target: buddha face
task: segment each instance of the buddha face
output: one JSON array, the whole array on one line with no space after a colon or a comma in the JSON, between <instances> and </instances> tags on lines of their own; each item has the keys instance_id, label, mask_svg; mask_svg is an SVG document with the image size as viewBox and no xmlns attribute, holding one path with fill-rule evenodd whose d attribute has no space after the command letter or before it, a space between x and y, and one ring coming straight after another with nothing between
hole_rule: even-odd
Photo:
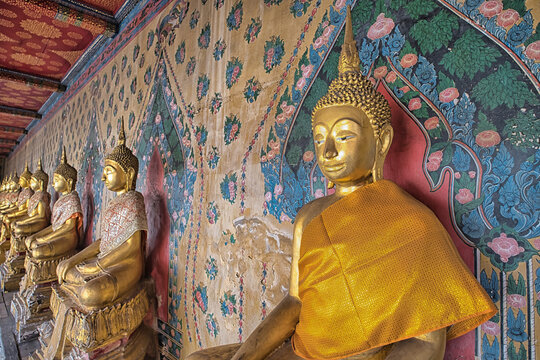
<instances>
[{"instance_id":1,"label":"buddha face","mask_svg":"<svg viewBox=\"0 0 540 360\"><path fill-rule=\"evenodd\" d=\"M30 184L31 189L34 191L40 191L41 189L40 190L41 185L41 181L40 181L34 177L31 177Z\"/></svg>"},{"instance_id":2,"label":"buddha face","mask_svg":"<svg viewBox=\"0 0 540 360\"><path fill-rule=\"evenodd\" d=\"M28 185L28 180L24 177L20 177L19 180L19 185L23 188L27 188L29 184Z\"/></svg>"},{"instance_id":3,"label":"buddha face","mask_svg":"<svg viewBox=\"0 0 540 360\"><path fill-rule=\"evenodd\" d=\"M127 176L123 169L115 161L106 160L105 165L103 172L102 179L109 190L116 192L121 192L126 190Z\"/></svg>"},{"instance_id":4,"label":"buddha face","mask_svg":"<svg viewBox=\"0 0 540 360\"><path fill-rule=\"evenodd\" d=\"M67 180L61 175L56 173L54 173L53 178L53 186L55 190L56 191L60 193L65 193L69 191L71 187L71 186Z\"/></svg>"},{"instance_id":5,"label":"buddha face","mask_svg":"<svg viewBox=\"0 0 540 360\"><path fill-rule=\"evenodd\" d=\"M318 164L322 172L328 179L336 184L344 186L353 185L366 180L370 178L376 157L376 141L373 129L367 116L362 111L351 105L336 105L319 110L315 114L313 120L313 133Z\"/></svg>"}]
</instances>

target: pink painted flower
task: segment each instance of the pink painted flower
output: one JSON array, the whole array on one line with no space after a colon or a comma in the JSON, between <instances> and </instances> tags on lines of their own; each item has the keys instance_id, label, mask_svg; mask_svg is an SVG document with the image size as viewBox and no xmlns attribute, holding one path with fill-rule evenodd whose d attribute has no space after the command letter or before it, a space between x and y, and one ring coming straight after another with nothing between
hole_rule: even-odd
<instances>
[{"instance_id":1,"label":"pink painted flower","mask_svg":"<svg viewBox=\"0 0 540 360\"><path fill-rule=\"evenodd\" d=\"M518 12L516 10L512 9L506 9L501 12L498 16L496 21L498 25L505 28L509 28L512 26L519 20L520 16Z\"/></svg>"},{"instance_id":2,"label":"pink painted flower","mask_svg":"<svg viewBox=\"0 0 540 360\"><path fill-rule=\"evenodd\" d=\"M334 27L335 26L328 26L324 28L322 36L326 41L328 41L331 34L332 34Z\"/></svg>"},{"instance_id":3,"label":"pink painted flower","mask_svg":"<svg viewBox=\"0 0 540 360\"><path fill-rule=\"evenodd\" d=\"M503 5L501 1L495 0L490 0L488 1L484 1L480 6L478 9L479 12L487 18L490 18L498 14L502 11L503 7Z\"/></svg>"},{"instance_id":4,"label":"pink painted flower","mask_svg":"<svg viewBox=\"0 0 540 360\"><path fill-rule=\"evenodd\" d=\"M401 66L404 68L408 68L413 66L417 63L418 59L417 55L415 54L409 53L405 55L404 55L400 61Z\"/></svg>"},{"instance_id":5,"label":"pink painted flower","mask_svg":"<svg viewBox=\"0 0 540 360\"><path fill-rule=\"evenodd\" d=\"M301 65L302 77L307 78L309 78L313 70L313 65Z\"/></svg>"},{"instance_id":6,"label":"pink painted flower","mask_svg":"<svg viewBox=\"0 0 540 360\"><path fill-rule=\"evenodd\" d=\"M388 83L394 83L396 81L397 77L396 73L394 71L390 71L386 76L385 81Z\"/></svg>"},{"instance_id":7,"label":"pink painted flower","mask_svg":"<svg viewBox=\"0 0 540 360\"><path fill-rule=\"evenodd\" d=\"M412 98L409 102L408 107L411 111L420 109L422 107L422 103L420 99L421 98L415 97L417 98Z\"/></svg>"},{"instance_id":8,"label":"pink painted flower","mask_svg":"<svg viewBox=\"0 0 540 360\"><path fill-rule=\"evenodd\" d=\"M324 37L323 36L319 36L314 42L313 46L315 50L316 50L322 47L326 42Z\"/></svg>"},{"instance_id":9,"label":"pink painted flower","mask_svg":"<svg viewBox=\"0 0 540 360\"><path fill-rule=\"evenodd\" d=\"M162 120L161 115L162 114L158 113L155 118L155 122L156 124L160 124L161 120Z\"/></svg>"},{"instance_id":10,"label":"pink painted flower","mask_svg":"<svg viewBox=\"0 0 540 360\"><path fill-rule=\"evenodd\" d=\"M306 151L303 155L303 159L305 162L309 162L313 160L314 156L314 153L311 151Z\"/></svg>"},{"instance_id":11,"label":"pink painted flower","mask_svg":"<svg viewBox=\"0 0 540 360\"><path fill-rule=\"evenodd\" d=\"M297 82L295 88L298 90L302 90L306 84L306 79L303 77L301 77Z\"/></svg>"},{"instance_id":12,"label":"pink painted flower","mask_svg":"<svg viewBox=\"0 0 540 360\"><path fill-rule=\"evenodd\" d=\"M270 140L268 144L274 153L277 154L281 151L280 150L281 145L279 141L275 140Z\"/></svg>"},{"instance_id":13,"label":"pink painted flower","mask_svg":"<svg viewBox=\"0 0 540 360\"><path fill-rule=\"evenodd\" d=\"M275 157L275 153L273 151L269 151L267 154L267 160L271 160Z\"/></svg>"},{"instance_id":14,"label":"pink painted flower","mask_svg":"<svg viewBox=\"0 0 540 360\"><path fill-rule=\"evenodd\" d=\"M334 5L334 6L338 11L342 9L346 4L346 0L336 0L336 1Z\"/></svg>"},{"instance_id":15,"label":"pink painted flower","mask_svg":"<svg viewBox=\"0 0 540 360\"><path fill-rule=\"evenodd\" d=\"M439 125L439 119L437 116L433 116L433 117L427 119L424 123L426 130L431 130L437 128Z\"/></svg>"},{"instance_id":16,"label":"pink painted flower","mask_svg":"<svg viewBox=\"0 0 540 360\"><path fill-rule=\"evenodd\" d=\"M476 172L474 171L469 171L468 174L471 179L474 179L476 175Z\"/></svg>"},{"instance_id":17,"label":"pink painted flower","mask_svg":"<svg viewBox=\"0 0 540 360\"><path fill-rule=\"evenodd\" d=\"M274 188L274 195L278 196L282 194L283 190L283 186L280 184L276 184Z\"/></svg>"},{"instance_id":18,"label":"pink painted flower","mask_svg":"<svg viewBox=\"0 0 540 360\"><path fill-rule=\"evenodd\" d=\"M276 120L279 124L282 124L286 122L287 118L287 116L282 112L281 114L277 115Z\"/></svg>"},{"instance_id":19,"label":"pink painted flower","mask_svg":"<svg viewBox=\"0 0 540 360\"><path fill-rule=\"evenodd\" d=\"M272 193L268 191L265 195L265 199L268 203L269 202L272 200Z\"/></svg>"},{"instance_id":20,"label":"pink painted flower","mask_svg":"<svg viewBox=\"0 0 540 360\"><path fill-rule=\"evenodd\" d=\"M291 117L294 113L296 109L294 105L290 105L288 106L287 106L285 110L284 109L285 113L285 114L287 117Z\"/></svg>"},{"instance_id":21,"label":"pink painted flower","mask_svg":"<svg viewBox=\"0 0 540 360\"><path fill-rule=\"evenodd\" d=\"M499 134L495 131L491 130L487 130L480 132L476 137L476 143L480 146L486 148L494 146L499 144L501 140L501 138Z\"/></svg>"},{"instance_id":22,"label":"pink painted flower","mask_svg":"<svg viewBox=\"0 0 540 360\"><path fill-rule=\"evenodd\" d=\"M455 172L454 176L456 179L460 179L461 177L461 173L459 172Z\"/></svg>"},{"instance_id":23,"label":"pink painted flower","mask_svg":"<svg viewBox=\"0 0 540 360\"><path fill-rule=\"evenodd\" d=\"M371 77L368 78L368 79L372 84L374 86L376 85L376 81L375 78Z\"/></svg>"},{"instance_id":24,"label":"pink painted flower","mask_svg":"<svg viewBox=\"0 0 540 360\"><path fill-rule=\"evenodd\" d=\"M287 215L288 214L282 213L280 217L280 220L283 222L291 222L291 218Z\"/></svg>"},{"instance_id":25,"label":"pink painted flower","mask_svg":"<svg viewBox=\"0 0 540 360\"><path fill-rule=\"evenodd\" d=\"M524 248L520 246L517 241L513 238L508 238L505 233L501 233L499 237L494 239L487 244L494 252L500 256L502 262L507 263L510 257L515 256L523 252L524 252Z\"/></svg>"},{"instance_id":26,"label":"pink painted flower","mask_svg":"<svg viewBox=\"0 0 540 360\"><path fill-rule=\"evenodd\" d=\"M379 79L381 79L385 77L388 71L387 67L385 66L379 66L381 67L377 67L374 71L374 75L373 73L374 78Z\"/></svg>"},{"instance_id":27,"label":"pink painted flower","mask_svg":"<svg viewBox=\"0 0 540 360\"><path fill-rule=\"evenodd\" d=\"M406 93L410 91L410 90L409 86L405 86L398 89L400 90L404 93Z\"/></svg>"},{"instance_id":28,"label":"pink painted flower","mask_svg":"<svg viewBox=\"0 0 540 360\"><path fill-rule=\"evenodd\" d=\"M507 296L507 302L510 307L518 309L518 308L522 308L526 307L527 302L525 297L519 294L510 294L508 295Z\"/></svg>"},{"instance_id":29,"label":"pink painted flower","mask_svg":"<svg viewBox=\"0 0 540 360\"><path fill-rule=\"evenodd\" d=\"M469 189L465 188L461 188L463 189L459 189L458 194L456 194L455 199L461 204L465 204L473 200L474 198L474 196Z\"/></svg>"},{"instance_id":30,"label":"pink painted flower","mask_svg":"<svg viewBox=\"0 0 540 360\"><path fill-rule=\"evenodd\" d=\"M540 40L538 40L528 45L525 51L525 55L536 62L540 62Z\"/></svg>"},{"instance_id":31,"label":"pink painted flower","mask_svg":"<svg viewBox=\"0 0 540 360\"><path fill-rule=\"evenodd\" d=\"M534 240L534 247L539 250L540 250L540 238L536 238L538 239Z\"/></svg>"},{"instance_id":32,"label":"pink painted flower","mask_svg":"<svg viewBox=\"0 0 540 360\"><path fill-rule=\"evenodd\" d=\"M432 162L428 162L426 165L427 170L431 172L436 171L439 169L440 165L440 163Z\"/></svg>"},{"instance_id":33,"label":"pink painted flower","mask_svg":"<svg viewBox=\"0 0 540 360\"><path fill-rule=\"evenodd\" d=\"M261 162L266 162L267 160L267 159L266 155L262 155L264 156L261 156Z\"/></svg>"},{"instance_id":34,"label":"pink painted flower","mask_svg":"<svg viewBox=\"0 0 540 360\"><path fill-rule=\"evenodd\" d=\"M429 155L428 160L428 161L433 162L441 163L443 157L443 153L440 149L439 151L436 151Z\"/></svg>"},{"instance_id":35,"label":"pink painted flower","mask_svg":"<svg viewBox=\"0 0 540 360\"><path fill-rule=\"evenodd\" d=\"M487 334L489 335L498 336L500 333L500 328L499 324L495 323L491 321L488 321L481 325L481 327L482 331Z\"/></svg>"},{"instance_id":36,"label":"pink painted flower","mask_svg":"<svg viewBox=\"0 0 540 360\"><path fill-rule=\"evenodd\" d=\"M324 196L323 190L321 189L317 189L314 194L315 199L316 198L320 198Z\"/></svg>"},{"instance_id":37,"label":"pink painted flower","mask_svg":"<svg viewBox=\"0 0 540 360\"><path fill-rule=\"evenodd\" d=\"M389 34L393 29L395 25L393 20L390 18L385 18L384 13L380 13L377 18L376 22L369 28L367 35L368 39L375 40L381 38Z\"/></svg>"},{"instance_id":38,"label":"pink painted flower","mask_svg":"<svg viewBox=\"0 0 540 360\"><path fill-rule=\"evenodd\" d=\"M451 87L444 90L439 93L439 100L444 103L447 103L452 101L458 97L459 93L457 89L453 87Z\"/></svg>"}]
</instances>

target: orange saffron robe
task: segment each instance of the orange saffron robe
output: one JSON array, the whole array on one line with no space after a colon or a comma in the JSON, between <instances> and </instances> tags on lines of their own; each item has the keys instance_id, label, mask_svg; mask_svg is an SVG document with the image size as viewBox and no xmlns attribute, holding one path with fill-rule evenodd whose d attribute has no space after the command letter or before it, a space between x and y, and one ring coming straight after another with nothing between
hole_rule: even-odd
<instances>
[{"instance_id":1,"label":"orange saffron robe","mask_svg":"<svg viewBox=\"0 0 540 360\"><path fill-rule=\"evenodd\" d=\"M450 236L432 211L391 181L381 180L359 189L328 207L305 227L302 237L299 264L299 296L302 302L299 322L292 340L296 354L306 359L338 359L448 327L447 339L455 338L475 328L492 317L498 310L461 258Z\"/></svg>"}]
</instances>

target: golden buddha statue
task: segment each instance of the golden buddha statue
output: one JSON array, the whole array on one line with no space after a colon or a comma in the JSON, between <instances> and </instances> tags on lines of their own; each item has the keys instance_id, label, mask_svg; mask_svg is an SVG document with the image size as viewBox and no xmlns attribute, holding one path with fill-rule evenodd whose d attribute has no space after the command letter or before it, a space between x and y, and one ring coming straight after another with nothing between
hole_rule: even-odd
<instances>
[{"instance_id":1,"label":"golden buddha statue","mask_svg":"<svg viewBox=\"0 0 540 360\"><path fill-rule=\"evenodd\" d=\"M0 207L0 213L5 213L9 212L13 210L17 207L17 202L18 196L20 189L19 183L19 179L15 171L10 177L6 185L7 192L5 196L4 201Z\"/></svg>"},{"instance_id":2,"label":"golden buddha statue","mask_svg":"<svg viewBox=\"0 0 540 360\"><path fill-rule=\"evenodd\" d=\"M30 187L31 174L28 168L28 164L26 164L24 171L20 176L18 182L22 190L19 192L16 207L10 211L3 212L0 234L0 263L5 262L5 252L10 249L11 226L12 222L22 218L27 215L27 209L28 201L33 194L33 191ZM5 184L3 184L3 185L5 189Z\"/></svg>"},{"instance_id":3,"label":"golden buddha statue","mask_svg":"<svg viewBox=\"0 0 540 360\"><path fill-rule=\"evenodd\" d=\"M333 194L310 202L301 208L296 218L293 236L293 249L289 293L253 332L243 344L229 345L200 351L188 356L187 360L206 359L254 360L259 359L443 359L446 340L462 335L492 317L497 311L493 303L461 259L450 237L443 226L429 209L390 181L383 179L383 165L393 137L390 108L385 99L360 72L358 54L352 32L350 13L348 9L345 37L339 63L339 75L330 85L327 94L320 99L313 110L312 125L317 161L322 172L335 187Z\"/></svg>"},{"instance_id":4,"label":"golden buddha statue","mask_svg":"<svg viewBox=\"0 0 540 360\"><path fill-rule=\"evenodd\" d=\"M48 176L42 169L41 160L39 160L37 170L30 176L30 186L34 193L27 201L26 208L26 214L21 215L22 211L21 209L12 220L10 230L11 236L9 253L5 262L0 269L0 274L2 286L5 291L19 290L19 283L24 274L24 264L26 256L26 249L24 241L26 237L48 226L50 221L50 194L46 191L48 180Z\"/></svg>"},{"instance_id":5,"label":"golden buddha statue","mask_svg":"<svg viewBox=\"0 0 540 360\"><path fill-rule=\"evenodd\" d=\"M37 336L37 326L44 321L49 320L52 314L49 308L49 302L52 283L57 280L56 269L59 262L73 255L82 235L82 209L79 196L75 189L77 178L77 170L67 163L66 155L64 147L60 163L54 172L53 182L55 190L62 195L55 203L52 212L51 225L25 238L27 256L25 267L26 273L21 283L19 291L14 298L11 304L11 310L16 322L18 342Z\"/></svg>"},{"instance_id":6,"label":"golden buddha statue","mask_svg":"<svg viewBox=\"0 0 540 360\"><path fill-rule=\"evenodd\" d=\"M107 188L117 194L102 214L101 223L101 238L73 256L61 262L57 268L57 272L59 285L54 285L50 304L54 318L54 325L42 330L42 342L45 346L34 355L33 359L62 359L68 356L76 357L89 356L93 359L142 359L151 348L154 335L141 323L149 308L147 284L143 281L147 224L143 195L135 190L138 168L138 159L125 144L124 126L122 121L118 144L106 158L102 178Z\"/></svg>"}]
</instances>

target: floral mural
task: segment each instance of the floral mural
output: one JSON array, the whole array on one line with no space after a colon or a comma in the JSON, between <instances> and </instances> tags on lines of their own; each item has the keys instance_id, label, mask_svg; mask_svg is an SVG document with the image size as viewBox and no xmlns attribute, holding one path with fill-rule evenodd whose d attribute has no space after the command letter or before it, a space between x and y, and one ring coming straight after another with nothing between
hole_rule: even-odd
<instances>
[{"instance_id":1,"label":"floral mural","mask_svg":"<svg viewBox=\"0 0 540 360\"><path fill-rule=\"evenodd\" d=\"M128 17L120 32L75 79L61 99L47 108L43 120L34 127L7 162L8 170L21 170L26 160L34 165L41 156L49 174L58 162L60 145L66 145L70 161L79 169L78 193L84 194L86 227L94 241L99 233L101 209L111 198L100 181L104 154L113 148L122 116L127 126L128 143L140 159L139 191L144 191L151 159L162 161L165 200L169 218L166 273L160 283L168 288L159 290L157 330L163 359L180 359L199 348L242 341L282 298L288 283L289 247L295 215L305 203L329 193L326 180L317 166L311 136L311 110L336 76L346 5L352 5L353 27L364 74L391 102L396 139L385 173L413 194L423 184L426 205L431 206L453 237L462 256L499 309L499 313L474 332L448 344L446 359L536 359L540 324L540 211L538 200L540 169L540 122L540 7L531 1L465 0L389 0L355 1L351 0L263 1L215 0L207 1L147 1ZM411 136L413 154L403 162L396 160L407 143L404 133Z\"/></svg>"}]
</instances>

